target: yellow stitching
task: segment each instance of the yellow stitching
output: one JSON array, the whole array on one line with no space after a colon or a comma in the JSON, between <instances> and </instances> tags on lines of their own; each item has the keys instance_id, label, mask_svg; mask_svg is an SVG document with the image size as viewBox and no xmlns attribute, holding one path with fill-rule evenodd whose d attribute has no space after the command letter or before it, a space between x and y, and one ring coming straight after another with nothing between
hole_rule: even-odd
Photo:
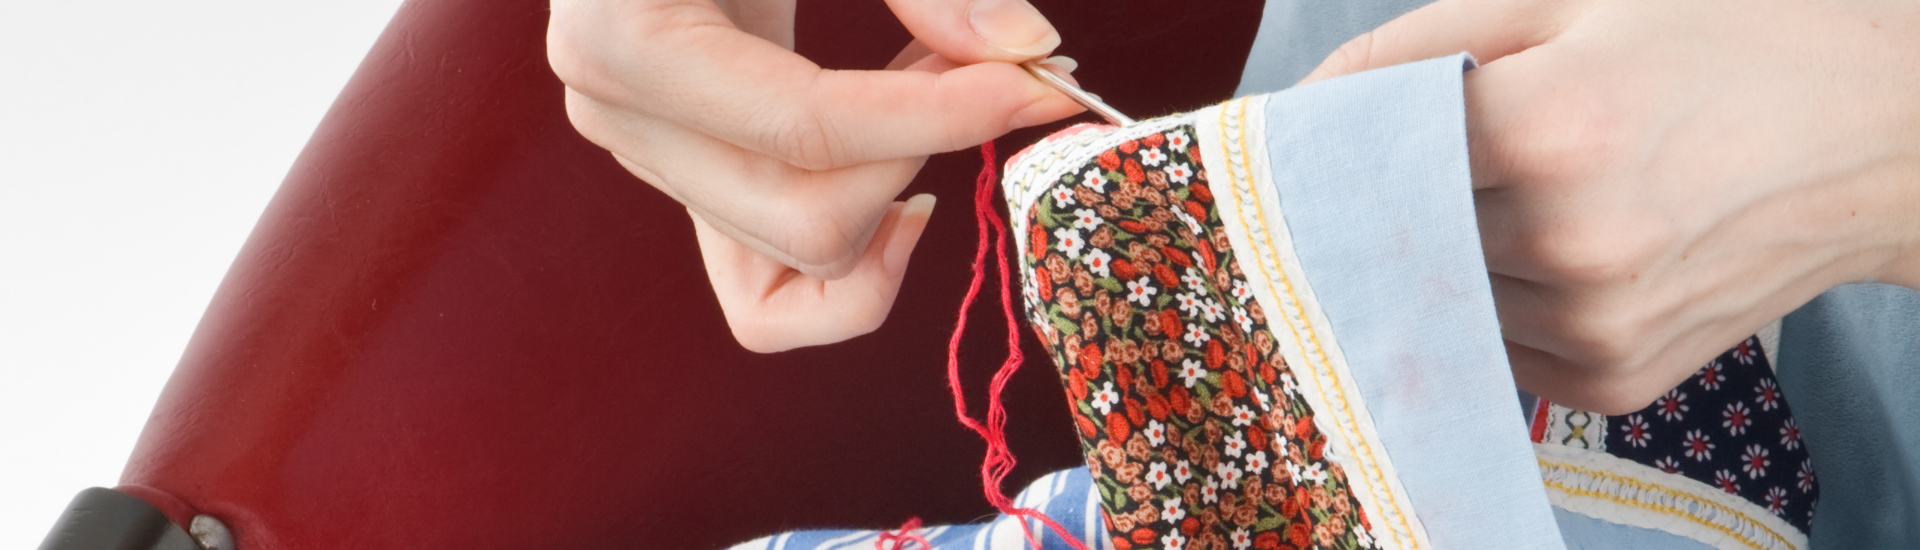
<instances>
[{"instance_id":1,"label":"yellow stitching","mask_svg":"<svg viewBox=\"0 0 1920 550\"><path fill-rule=\"evenodd\" d=\"M1359 426L1343 391L1335 391L1341 402L1341 411L1352 425L1347 436L1366 452L1368 462L1360 464L1375 479L1375 490L1386 493L1390 505L1408 537L1413 537L1413 531L1392 490L1388 488L1384 475L1376 465L1378 460L1364 438L1359 433ZM1319 342L1305 311L1299 308L1300 301L1283 269L1275 266L1274 270L1280 273L1278 278L1284 286L1308 333L1308 339L1313 342L1315 353L1319 358L1325 371L1338 390L1340 384L1338 375L1331 366L1330 362ZM1244 106L1245 100L1240 100L1241 109L1235 113L1241 130L1232 136L1240 146L1240 165L1250 165L1244 136L1244 128L1246 123ZM1234 193L1235 201L1239 199L1238 183L1244 179L1232 169L1237 164L1231 157L1226 160L1230 181L1234 183L1228 187ZM1288 327L1297 344L1304 350L1306 346L1300 339L1299 333L1289 318ZM1268 270L1266 258L1257 258L1256 262L1270 281L1275 278ZM1279 248L1272 242L1271 235L1267 234L1264 239L1269 249L1277 256ZM1263 226L1271 225L1265 218L1257 202L1253 207ZM1251 237L1253 233L1243 216L1236 216L1244 231ZM1226 106L1222 105L1220 122L1223 135L1226 129ZM1404 548L1418 548L1417 537L1404 543ZM1400 530L1387 529L1394 534L1396 544L1402 543ZM1323 396L1328 393L1316 378L1315 383Z\"/></svg>"},{"instance_id":2,"label":"yellow stitching","mask_svg":"<svg viewBox=\"0 0 1920 550\"><path fill-rule=\"evenodd\" d=\"M1738 518L1747 524L1764 531L1785 546L1791 547L1786 538L1753 518L1737 510L1660 485L1647 483L1614 474L1565 463L1556 463L1543 458L1536 458L1543 467L1569 470L1635 487L1644 491L1657 491L1684 500L1706 506ZM1579 496L1602 498L1621 504L1650 510L1680 517L1721 532L1759 550L1767 548L1724 526L1684 510L1656 504L1630 500L1614 495L1570 486L1551 480L1542 480L1546 485Z\"/></svg>"}]
</instances>

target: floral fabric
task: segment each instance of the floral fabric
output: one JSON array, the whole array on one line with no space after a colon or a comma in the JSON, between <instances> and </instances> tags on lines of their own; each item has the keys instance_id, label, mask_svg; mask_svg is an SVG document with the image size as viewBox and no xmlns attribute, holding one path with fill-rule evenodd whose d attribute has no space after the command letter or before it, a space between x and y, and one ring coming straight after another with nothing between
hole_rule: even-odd
<instances>
[{"instance_id":1,"label":"floral fabric","mask_svg":"<svg viewBox=\"0 0 1920 550\"><path fill-rule=\"evenodd\" d=\"M1607 453L1715 486L1760 506L1803 531L1808 531L1820 489L1808 452L1758 339L1749 338L1707 364L1689 379L1641 411L1607 418Z\"/></svg>"},{"instance_id":2,"label":"floral fabric","mask_svg":"<svg viewBox=\"0 0 1920 550\"><path fill-rule=\"evenodd\" d=\"M1192 140L1193 127L1181 126L1125 142L1056 180L1028 213L1024 290L1030 319L1059 366L1114 548L1232 549L1373 548L1365 517L1350 491L1343 471L1324 457L1326 442L1270 332L1229 245Z\"/></svg>"}]
</instances>

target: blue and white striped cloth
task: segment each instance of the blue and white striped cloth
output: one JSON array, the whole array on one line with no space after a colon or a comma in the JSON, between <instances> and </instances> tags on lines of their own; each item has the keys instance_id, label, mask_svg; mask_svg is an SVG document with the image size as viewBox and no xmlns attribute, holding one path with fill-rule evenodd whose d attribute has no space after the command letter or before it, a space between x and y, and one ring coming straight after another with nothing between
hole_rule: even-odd
<instances>
[{"instance_id":1,"label":"blue and white striped cloth","mask_svg":"<svg viewBox=\"0 0 1920 550\"><path fill-rule=\"evenodd\" d=\"M1078 467L1048 474L1031 483L1014 498L1017 507L1037 509L1071 532L1092 550L1113 550L1101 518L1099 496L1086 467ZM1026 549L1027 543L1019 522L1024 521L1041 542L1043 550L1068 550L1073 547L1037 520L1001 515L990 521L974 524L929 526L913 531L941 550L1003 550ZM873 550L883 531L840 529L798 531L772 535L733 546L731 550ZM909 543L908 550L921 550L916 543Z\"/></svg>"}]
</instances>

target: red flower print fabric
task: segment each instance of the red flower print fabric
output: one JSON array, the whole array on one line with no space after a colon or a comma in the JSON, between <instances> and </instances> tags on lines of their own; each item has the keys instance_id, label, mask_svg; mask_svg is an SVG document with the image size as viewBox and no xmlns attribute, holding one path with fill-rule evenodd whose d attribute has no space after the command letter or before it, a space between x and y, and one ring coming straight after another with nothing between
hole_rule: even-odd
<instances>
[{"instance_id":1,"label":"red flower print fabric","mask_svg":"<svg viewBox=\"0 0 1920 550\"><path fill-rule=\"evenodd\" d=\"M1054 181L1029 212L1023 266L1028 314L1059 368L1114 547L1121 549L1374 549L1367 522L1340 469L1323 456L1326 441L1266 325L1265 314L1252 298L1225 234L1193 142L1193 127L1180 126L1120 144Z\"/></svg>"}]
</instances>

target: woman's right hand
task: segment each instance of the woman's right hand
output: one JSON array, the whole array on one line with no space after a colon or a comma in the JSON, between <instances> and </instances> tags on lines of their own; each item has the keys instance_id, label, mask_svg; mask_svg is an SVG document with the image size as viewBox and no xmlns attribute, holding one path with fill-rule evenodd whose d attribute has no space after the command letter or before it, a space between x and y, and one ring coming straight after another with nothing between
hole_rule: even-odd
<instances>
[{"instance_id":1,"label":"woman's right hand","mask_svg":"<svg viewBox=\"0 0 1920 550\"><path fill-rule=\"evenodd\" d=\"M1013 63L1045 57L1059 44L1059 36L1042 15L1023 0L888 0L892 9L915 38L885 71L828 71L793 52L794 0L554 0L548 38L548 60L565 85L568 116L585 137L610 151L630 172L686 206L693 217L709 276L735 336L749 350L768 352L836 342L872 331L884 321L932 207L932 198L895 202L930 154L967 148L1018 128L1051 122L1081 112L1081 107L1031 77ZM1071 72L1072 62L1063 58L1049 63L1056 72Z\"/></svg>"}]
</instances>

